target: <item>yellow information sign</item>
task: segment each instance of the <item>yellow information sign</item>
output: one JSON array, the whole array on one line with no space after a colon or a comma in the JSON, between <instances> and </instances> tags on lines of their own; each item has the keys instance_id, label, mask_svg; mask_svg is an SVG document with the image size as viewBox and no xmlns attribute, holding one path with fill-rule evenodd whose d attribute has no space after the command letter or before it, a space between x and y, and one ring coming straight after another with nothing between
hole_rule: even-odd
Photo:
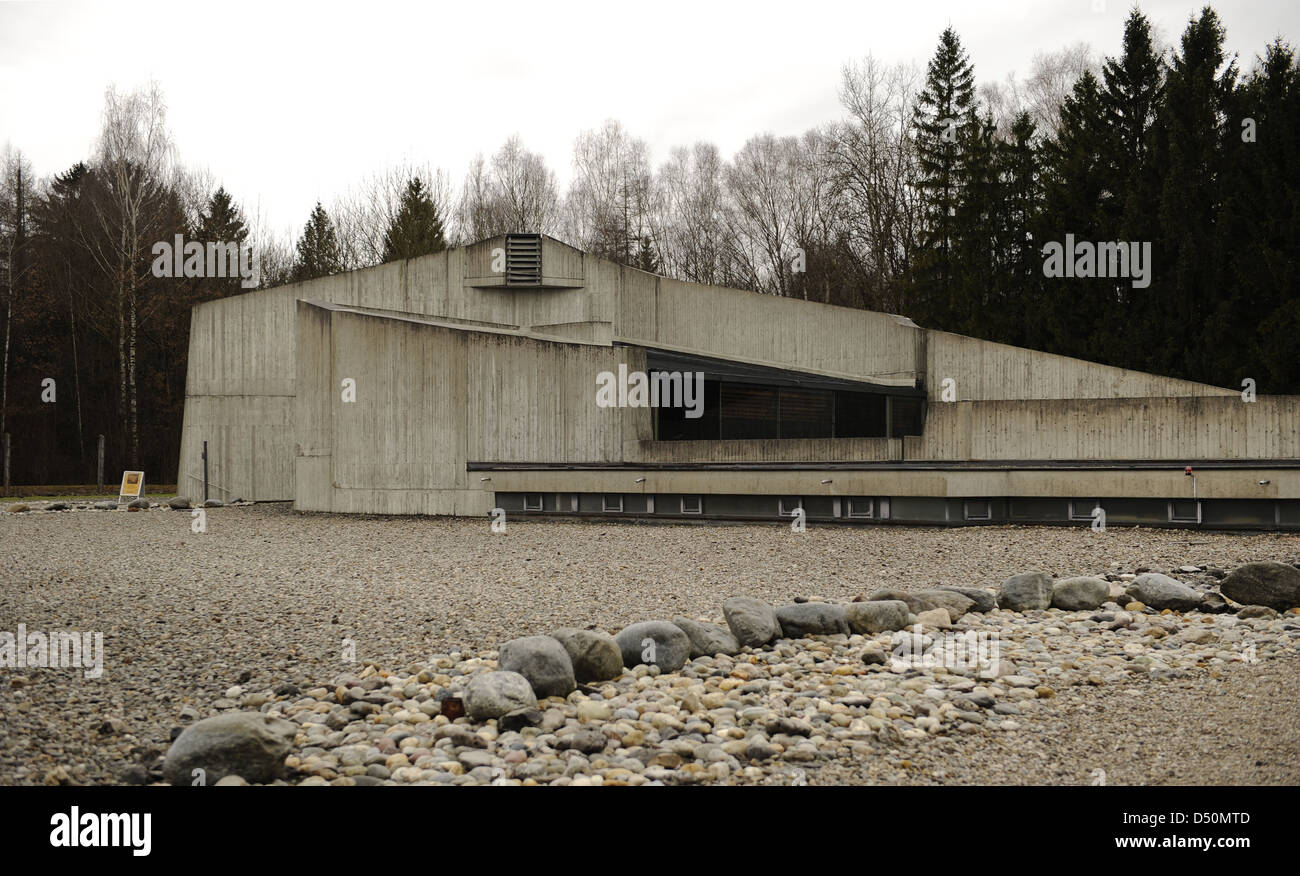
<instances>
[{"instance_id":1,"label":"yellow information sign","mask_svg":"<svg viewBox=\"0 0 1300 876\"><path fill-rule=\"evenodd\" d=\"M140 471L124 471L119 496L119 500L126 498L137 498L142 495L144 479L144 472Z\"/></svg>"}]
</instances>

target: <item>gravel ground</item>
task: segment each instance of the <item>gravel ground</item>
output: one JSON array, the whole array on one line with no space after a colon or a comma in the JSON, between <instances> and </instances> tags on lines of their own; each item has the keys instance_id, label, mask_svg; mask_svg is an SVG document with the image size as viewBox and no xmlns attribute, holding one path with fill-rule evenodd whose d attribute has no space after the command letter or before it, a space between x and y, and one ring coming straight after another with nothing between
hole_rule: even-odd
<instances>
[{"instance_id":1,"label":"gravel ground","mask_svg":"<svg viewBox=\"0 0 1300 876\"><path fill-rule=\"evenodd\" d=\"M296 514L283 505L208 509L208 533L191 534L189 514L165 511L0 514L0 629L103 631L105 675L95 680L69 669L1 669L0 783L114 783L165 753L174 726L210 714L232 686L260 692L288 682L303 690L330 683L367 662L395 669L458 651L491 660L502 641L570 625L616 631L629 622L678 614L721 620L721 600L734 595L756 596L780 605L801 596L843 601L883 586L913 591L937 585L989 587L1030 568L1061 576L1174 569L1186 563L1230 569L1246 561L1300 559L1300 537L1276 534L1224 534L1159 530L1017 527L951 529L815 527L797 535L781 524L735 526L511 521L506 535L491 534L487 521L422 518L353 518ZM817 763L784 764L730 774L729 782L1092 783L1103 769L1108 783L1296 783L1300 750L1300 667L1292 644L1254 665L1218 662L1161 680L1144 677L1100 685L1067 685L1015 718L1017 731L905 739L887 750L858 747ZM1251 621L1278 642L1295 642L1283 621ZM358 664L343 663L343 639L354 642Z\"/></svg>"}]
</instances>

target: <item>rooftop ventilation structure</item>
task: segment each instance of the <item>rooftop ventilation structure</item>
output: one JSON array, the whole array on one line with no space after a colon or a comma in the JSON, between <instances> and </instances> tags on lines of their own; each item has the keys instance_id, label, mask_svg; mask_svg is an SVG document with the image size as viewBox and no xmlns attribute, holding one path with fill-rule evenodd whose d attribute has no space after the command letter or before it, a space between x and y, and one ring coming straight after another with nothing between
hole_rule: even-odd
<instances>
[{"instance_id":1,"label":"rooftop ventilation structure","mask_svg":"<svg viewBox=\"0 0 1300 876\"><path fill-rule=\"evenodd\" d=\"M511 286L520 285L535 286L542 282L542 243L540 234L510 233L506 235L506 285Z\"/></svg>"}]
</instances>

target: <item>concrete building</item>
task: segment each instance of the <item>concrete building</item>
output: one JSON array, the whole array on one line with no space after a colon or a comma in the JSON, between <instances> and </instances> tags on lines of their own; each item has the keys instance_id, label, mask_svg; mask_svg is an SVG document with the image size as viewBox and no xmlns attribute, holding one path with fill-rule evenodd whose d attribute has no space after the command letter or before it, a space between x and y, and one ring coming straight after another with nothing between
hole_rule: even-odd
<instances>
[{"instance_id":1,"label":"concrete building","mask_svg":"<svg viewBox=\"0 0 1300 876\"><path fill-rule=\"evenodd\" d=\"M1300 529L1300 397L1260 396L1077 360L926 329L897 316L675 281L599 259L541 235L506 235L421 258L209 302L193 308L179 483L182 494L203 495L203 442L212 497L293 501L300 510L384 514L556 514L776 520L801 510L809 521L948 523L1048 522L1089 526L1099 506L1108 524ZM653 375L656 387L683 393L658 407L638 406L637 373ZM603 406L613 381L630 389L627 406ZM702 403L690 378L670 384L672 374L702 373Z\"/></svg>"}]
</instances>

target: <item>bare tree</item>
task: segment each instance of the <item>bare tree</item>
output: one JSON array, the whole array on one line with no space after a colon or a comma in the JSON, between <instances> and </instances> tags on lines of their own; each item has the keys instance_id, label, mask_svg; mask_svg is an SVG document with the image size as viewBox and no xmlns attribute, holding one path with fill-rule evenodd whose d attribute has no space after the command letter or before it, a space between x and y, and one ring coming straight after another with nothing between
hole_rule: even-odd
<instances>
[{"instance_id":1,"label":"bare tree","mask_svg":"<svg viewBox=\"0 0 1300 876\"><path fill-rule=\"evenodd\" d=\"M131 465L139 465L138 397L136 367L139 314L137 295L140 284L148 274L150 262L145 256L154 241L158 240L164 211L158 208L168 196L173 172L173 145L166 127L166 107L160 88L154 82L146 89L120 95L114 86L108 87L94 170L102 186L101 196L94 199L95 229L82 229L81 239L104 274L110 278L116 294L119 373L119 412L126 415L126 429Z\"/></svg>"},{"instance_id":2,"label":"bare tree","mask_svg":"<svg viewBox=\"0 0 1300 876\"><path fill-rule=\"evenodd\" d=\"M858 265L863 284L861 306L897 313L905 309L901 279L906 275L915 246L919 219L918 194L911 184L916 175L916 157L912 138L913 106L921 81L921 72L915 64L900 64L888 68L869 56L862 61L844 66L839 97L849 116L833 128L829 161L833 167L845 223L846 243Z\"/></svg>"},{"instance_id":3,"label":"bare tree","mask_svg":"<svg viewBox=\"0 0 1300 876\"><path fill-rule=\"evenodd\" d=\"M519 137L515 134L486 163L481 155L473 162L464 184L458 212L458 235L462 244L508 232L525 231L555 234L559 227L559 197L554 173L547 168L541 155L525 149Z\"/></svg>"},{"instance_id":4,"label":"bare tree","mask_svg":"<svg viewBox=\"0 0 1300 876\"><path fill-rule=\"evenodd\" d=\"M728 282L724 219L725 181L725 164L716 145L699 141L691 148L679 147L673 150L668 161L661 166L655 178L653 189L656 195L650 221L662 271L669 276L696 283L715 284Z\"/></svg>"},{"instance_id":5,"label":"bare tree","mask_svg":"<svg viewBox=\"0 0 1300 876\"><path fill-rule=\"evenodd\" d=\"M632 265L640 244L651 235L650 213L652 206L651 176L648 148L643 140L632 138L618 121L608 119L601 129L581 132L575 143L573 160L574 178L564 205L564 234L571 243L596 255Z\"/></svg>"},{"instance_id":6,"label":"bare tree","mask_svg":"<svg viewBox=\"0 0 1300 876\"><path fill-rule=\"evenodd\" d=\"M3 352L3 363L0 367L0 435L4 435L8 400L7 393L14 296L33 263L26 251L30 241L29 216L33 199L34 181L30 165L19 150L14 150L7 143L0 164L0 253L4 258L5 296L5 310Z\"/></svg>"}]
</instances>

